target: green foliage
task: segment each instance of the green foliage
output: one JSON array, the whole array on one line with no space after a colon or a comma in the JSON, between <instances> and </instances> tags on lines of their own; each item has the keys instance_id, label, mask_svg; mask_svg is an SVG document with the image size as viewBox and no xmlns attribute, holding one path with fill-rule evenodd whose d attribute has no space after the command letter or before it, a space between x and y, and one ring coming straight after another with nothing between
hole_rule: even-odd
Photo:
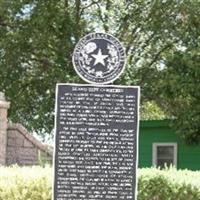
<instances>
[{"instance_id":1,"label":"green foliage","mask_svg":"<svg viewBox=\"0 0 200 200\"><path fill-rule=\"evenodd\" d=\"M139 1L111 0L100 1L96 0L88 0L84 1L78 0L72 1L66 0L36 1L12 1L0 0L0 90L4 90L12 104L9 114L10 120L23 123L30 131L34 131L46 138L46 133L52 134L55 92L55 84L59 82L82 82L73 70L71 58L74 47L80 37L89 32L97 30L108 32L114 35L124 43L127 55L127 65L124 73L114 84L141 85L142 104L144 108L147 101L154 102L167 116L176 120L175 127L185 140L198 143L200 139L199 122L199 88L200 82L199 69L200 19L199 21L200 6L199 1L194 0L190 1L185 0L175 1L168 0L158 1L143 0ZM151 106L144 111L152 113ZM145 118L151 116L143 112ZM154 115L158 117L159 111Z\"/></svg>"},{"instance_id":2,"label":"green foliage","mask_svg":"<svg viewBox=\"0 0 200 200\"><path fill-rule=\"evenodd\" d=\"M169 81L162 81L157 87L156 93L162 95L163 101L163 107L166 111L170 109L170 113L175 117L173 124L179 134L184 138L187 143L198 143L200 140L200 103L199 105L200 97L200 56L197 50L193 52L188 50L183 52L175 52L174 54L167 57L166 67L160 75L161 79L167 77Z\"/></svg>"},{"instance_id":3,"label":"green foliage","mask_svg":"<svg viewBox=\"0 0 200 200\"><path fill-rule=\"evenodd\" d=\"M168 118L168 117L164 111L159 107L158 106L154 101L146 101L148 102L143 102L142 106L141 104L140 110L141 120L163 120Z\"/></svg>"},{"instance_id":4,"label":"green foliage","mask_svg":"<svg viewBox=\"0 0 200 200\"><path fill-rule=\"evenodd\" d=\"M0 167L0 200L51 200L52 192L52 185L51 187L52 177L51 168L47 167L46 168L36 167L25 167L21 168L16 166L7 168Z\"/></svg>"},{"instance_id":5,"label":"green foliage","mask_svg":"<svg viewBox=\"0 0 200 200\"><path fill-rule=\"evenodd\" d=\"M79 82L80 80L76 77L72 67L71 56L75 43L84 30L84 21L81 19L76 19L76 7L67 4L67 1L36 1L32 2L22 1L8 1L0 0L0 48L1 52L0 57L0 90L5 90L7 96L11 102L12 107L9 112L10 120L23 123L30 131L36 131L42 135L45 133L51 133L53 128L53 117L55 90L55 86L57 82Z\"/></svg>"},{"instance_id":6,"label":"green foliage","mask_svg":"<svg viewBox=\"0 0 200 200\"><path fill-rule=\"evenodd\" d=\"M160 170L152 168L145 169L139 169L138 194L138 200L156 199L157 200L195 200L200 199L200 179L197 177L200 177L200 172L194 172L187 170L177 170L173 168L168 169L164 170ZM52 195L52 168L46 166L45 168L39 167L19 167L15 166L7 168L3 167L0 167L0 200L39 200L50 200Z\"/></svg>"},{"instance_id":7,"label":"green foliage","mask_svg":"<svg viewBox=\"0 0 200 200\"><path fill-rule=\"evenodd\" d=\"M196 178L200 176L200 172L194 172L187 170L178 170L171 168L172 169L161 170L155 169L151 168L153 169L143 169L139 170L139 180L138 184L139 184L138 200L156 199L157 200L195 200L200 199L200 179Z\"/></svg>"}]
</instances>

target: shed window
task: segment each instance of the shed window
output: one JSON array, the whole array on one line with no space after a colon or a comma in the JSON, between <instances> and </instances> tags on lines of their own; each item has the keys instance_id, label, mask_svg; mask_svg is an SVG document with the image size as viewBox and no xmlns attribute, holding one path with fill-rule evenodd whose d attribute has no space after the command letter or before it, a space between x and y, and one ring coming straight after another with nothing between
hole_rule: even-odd
<instances>
[{"instance_id":1,"label":"shed window","mask_svg":"<svg viewBox=\"0 0 200 200\"><path fill-rule=\"evenodd\" d=\"M171 166L169 165L177 166L177 144L175 143L154 143L153 146L153 165L157 167L164 168L166 166Z\"/></svg>"}]
</instances>

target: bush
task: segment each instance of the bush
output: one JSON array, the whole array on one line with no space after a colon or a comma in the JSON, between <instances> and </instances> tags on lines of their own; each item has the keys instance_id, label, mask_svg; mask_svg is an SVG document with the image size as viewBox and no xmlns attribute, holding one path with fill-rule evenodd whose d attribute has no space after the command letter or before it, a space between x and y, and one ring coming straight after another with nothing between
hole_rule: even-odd
<instances>
[{"instance_id":1,"label":"bush","mask_svg":"<svg viewBox=\"0 0 200 200\"><path fill-rule=\"evenodd\" d=\"M162 170L154 169L156 168L152 168L150 169L140 169L139 172L139 178L138 185L139 189L138 194L138 200L200 200L200 172L196 172L187 170L177 170L173 168Z\"/></svg>"},{"instance_id":2,"label":"bush","mask_svg":"<svg viewBox=\"0 0 200 200\"><path fill-rule=\"evenodd\" d=\"M200 172L194 172L187 170L176 170L172 168L164 170L160 170L152 168L145 169L140 169L139 174L138 189L139 187L138 196L138 200L200 200ZM41 167L20 167L15 166L11 167L0 167L0 200L50 200L52 195L52 168L48 167L43 168Z\"/></svg>"},{"instance_id":3,"label":"bush","mask_svg":"<svg viewBox=\"0 0 200 200\"><path fill-rule=\"evenodd\" d=\"M46 168L38 167L20 167L14 166L12 167L0 167L0 200L51 200L52 190L51 191L52 175L52 171L50 167L44 167Z\"/></svg>"}]
</instances>

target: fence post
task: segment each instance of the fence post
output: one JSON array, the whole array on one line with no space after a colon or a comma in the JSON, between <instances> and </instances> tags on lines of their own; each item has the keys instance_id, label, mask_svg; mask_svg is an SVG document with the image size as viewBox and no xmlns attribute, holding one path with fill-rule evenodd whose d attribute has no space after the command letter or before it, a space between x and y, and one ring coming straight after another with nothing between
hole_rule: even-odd
<instances>
[{"instance_id":1,"label":"fence post","mask_svg":"<svg viewBox=\"0 0 200 200\"><path fill-rule=\"evenodd\" d=\"M7 139L7 112L10 106L10 102L6 101L6 100L5 96L3 92L0 92L0 165L6 165L6 155Z\"/></svg>"}]
</instances>

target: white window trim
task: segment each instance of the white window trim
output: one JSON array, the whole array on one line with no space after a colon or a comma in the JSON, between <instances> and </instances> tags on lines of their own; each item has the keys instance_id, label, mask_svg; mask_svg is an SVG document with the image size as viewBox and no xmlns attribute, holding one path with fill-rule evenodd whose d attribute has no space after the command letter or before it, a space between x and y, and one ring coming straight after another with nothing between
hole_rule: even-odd
<instances>
[{"instance_id":1,"label":"white window trim","mask_svg":"<svg viewBox=\"0 0 200 200\"><path fill-rule=\"evenodd\" d=\"M152 154L152 164L155 168L157 165L157 147L160 146L173 146L174 148L174 158L173 162L175 167L177 167L177 152L178 154L177 149L177 143L153 143Z\"/></svg>"}]
</instances>

